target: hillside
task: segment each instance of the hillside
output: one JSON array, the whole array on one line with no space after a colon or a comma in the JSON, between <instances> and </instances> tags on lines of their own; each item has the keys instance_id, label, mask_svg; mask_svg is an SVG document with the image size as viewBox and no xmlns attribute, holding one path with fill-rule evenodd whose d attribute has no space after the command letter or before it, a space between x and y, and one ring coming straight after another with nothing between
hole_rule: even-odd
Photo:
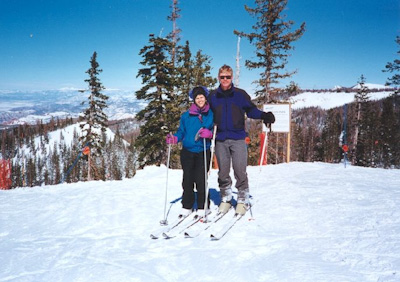
<instances>
[{"instance_id":1,"label":"hillside","mask_svg":"<svg viewBox=\"0 0 400 282\"><path fill-rule=\"evenodd\" d=\"M210 241L207 230L197 238L189 239L180 236L170 240L151 240L149 235L163 217L164 197L166 185L166 168L151 166L139 171L134 178L121 181L96 181L0 191L0 201L2 205L0 216L0 281L246 281L400 281L400 203L399 170L374 169L321 163L291 163L248 168L251 192L256 203L252 208L253 221L248 213L221 241ZM180 208L182 170L170 170L168 188L169 222L176 217ZM216 169L211 171L210 182L212 209L219 203Z\"/></svg>"},{"instance_id":2,"label":"hillside","mask_svg":"<svg viewBox=\"0 0 400 282\"><path fill-rule=\"evenodd\" d=\"M320 107L321 109L328 110L333 108L342 106L345 104L354 102L354 96L357 91L361 86L358 84L352 87L348 88L339 86L335 86L333 90L328 91L318 90L309 91L305 90L305 91L293 97L292 98L292 109L298 109L310 107ZM370 100L374 101L378 100L383 99L391 95L394 91L383 85L369 83L365 83L365 87L370 90L369 94Z\"/></svg>"},{"instance_id":3,"label":"hillside","mask_svg":"<svg viewBox=\"0 0 400 282\"><path fill-rule=\"evenodd\" d=\"M82 102L87 100L88 93L82 93L78 90L74 89L63 89L59 90L35 91L0 91L0 101L2 102L0 108L0 125L12 125L28 123L29 124L35 124L39 119L46 123L53 119L59 118L61 119L69 117L76 118L82 113L84 106L81 105ZM110 120L115 120L133 118L137 112L143 108L143 102L136 100L135 95L133 91L112 90L105 90L103 94L109 95L108 106L105 111Z\"/></svg>"}]
</instances>

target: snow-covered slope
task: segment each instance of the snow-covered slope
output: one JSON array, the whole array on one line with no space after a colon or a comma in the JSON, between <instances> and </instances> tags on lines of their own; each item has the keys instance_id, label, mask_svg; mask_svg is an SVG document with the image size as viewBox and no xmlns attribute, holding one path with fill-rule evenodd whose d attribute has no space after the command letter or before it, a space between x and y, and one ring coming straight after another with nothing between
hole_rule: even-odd
<instances>
[{"instance_id":1,"label":"snow-covered slope","mask_svg":"<svg viewBox=\"0 0 400 282\"><path fill-rule=\"evenodd\" d=\"M344 105L344 104L354 102L354 96L355 92L348 92L350 93L342 92L304 92L300 94L292 97L292 109L297 109L311 107L319 107L326 110ZM381 91L379 92L370 92L369 94L370 100L376 100L383 99L391 95L394 92L388 91Z\"/></svg>"},{"instance_id":2,"label":"snow-covered slope","mask_svg":"<svg viewBox=\"0 0 400 282\"><path fill-rule=\"evenodd\" d=\"M369 83L364 83L364 87L368 88L369 89L376 89L380 90L384 89L388 89L391 87L379 84ZM357 84L351 88L356 89L360 89L361 87L361 85L359 84Z\"/></svg>"},{"instance_id":3,"label":"snow-covered slope","mask_svg":"<svg viewBox=\"0 0 400 282\"><path fill-rule=\"evenodd\" d=\"M400 171L344 166L340 164L310 163L291 163L248 168L252 195L257 202L252 209L253 221L249 212L221 241L210 241L207 232L194 239L179 237L169 240L151 240L149 235L163 217L166 182L166 167L147 167L143 170L139 170L134 178L122 181L78 183L0 191L0 281L358 281L400 281ZM181 184L182 170L169 170L168 197L169 221L176 217L180 209ZM213 208L219 203L216 170L212 170L209 181Z\"/></svg>"}]
</instances>

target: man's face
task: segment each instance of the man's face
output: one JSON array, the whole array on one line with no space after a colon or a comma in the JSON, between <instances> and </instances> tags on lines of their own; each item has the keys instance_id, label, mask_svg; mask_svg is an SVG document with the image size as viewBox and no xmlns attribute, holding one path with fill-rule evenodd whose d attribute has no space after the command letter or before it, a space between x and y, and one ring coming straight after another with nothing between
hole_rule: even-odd
<instances>
[{"instance_id":1,"label":"man's face","mask_svg":"<svg viewBox=\"0 0 400 282\"><path fill-rule=\"evenodd\" d=\"M229 89L231 87L232 79L232 73L228 71L222 71L219 75L219 81L222 89L225 90Z\"/></svg>"}]
</instances>

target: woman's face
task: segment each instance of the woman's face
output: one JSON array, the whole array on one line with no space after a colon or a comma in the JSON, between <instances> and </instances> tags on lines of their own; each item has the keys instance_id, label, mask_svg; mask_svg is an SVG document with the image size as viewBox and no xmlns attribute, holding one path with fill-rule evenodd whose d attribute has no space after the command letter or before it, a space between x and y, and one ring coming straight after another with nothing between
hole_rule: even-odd
<instances>
[{"instance_id":1,"label":"woman's face","mask_svg":"<svg viewBox=\"0 0 400 282\"><path fill-rule=\"evenodd\" d=\"M195 103L199 108L203 108L206 102L206 97L204 95L200 94L198 95L197 95L195 99Z\"/></svg>"}]
</instances>

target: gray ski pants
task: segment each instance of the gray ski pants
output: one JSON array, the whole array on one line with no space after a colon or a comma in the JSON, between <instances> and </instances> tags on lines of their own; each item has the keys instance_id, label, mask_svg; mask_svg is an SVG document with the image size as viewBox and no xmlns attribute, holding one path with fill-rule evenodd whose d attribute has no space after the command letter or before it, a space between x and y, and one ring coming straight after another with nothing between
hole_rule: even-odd
<instances>
[{"instance_id":1,"label":"gray ski pants","mask_svg":"<svg viewBox=\"0 0 400 282\"><path fill-rule=\"evenodd\" d=\"M232 197L232 181L230 174L231 162L233 168L236 184L235 186L238 190L238 197L237 199L238 203L246 203L249 196L249 190L248 179L246 170L247 166L247 159L248 155L245 140L236 140L228 139L224 141L216 141L215 152L218 163L219 170L218 175L218 180L221 198L224 201L230 201Z\"/></svg>"}]
</instances>

